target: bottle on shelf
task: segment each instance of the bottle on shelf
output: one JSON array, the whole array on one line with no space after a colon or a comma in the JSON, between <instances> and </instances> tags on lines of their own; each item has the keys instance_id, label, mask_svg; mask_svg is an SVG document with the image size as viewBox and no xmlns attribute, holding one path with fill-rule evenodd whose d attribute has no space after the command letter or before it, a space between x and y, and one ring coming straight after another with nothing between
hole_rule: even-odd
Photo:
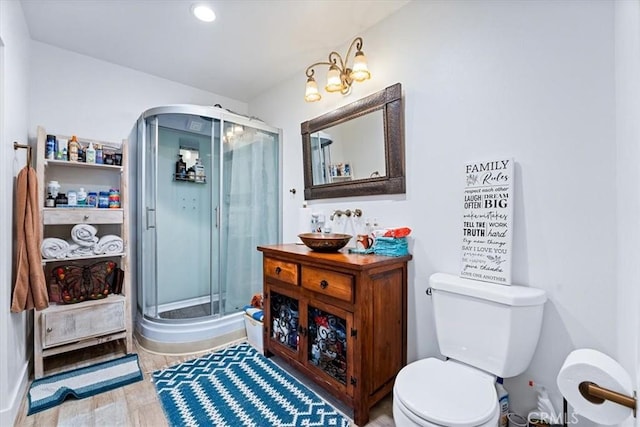
<instances>
[{"instance_id":1,"label":"bottle on shelf","mask_svg":"<svg viewBox=\"0 0 640 427\"><path fill-rule=\"evenodd\" d=\"M121 207L120 202L120 193L119 189L110 189L109 192L109 198L108 207L111 208L119 208Z\"/></svg>"},{"instance_id":2,"label":"bottle on shelf","mask_svg":"<svg viewBox=\"0 0 640 427\"><path fill-rule=\"evenodd\" d=\"M95 163L98 164L103 164L103 149L101 145L97 144L96 143L95 150Z\"/></svg>"},{"instance_id":3,"label":"bottle on shelf","mask_svg":"<svg viewBox=\"0 0 640 427\"><path fill-rule=\"evenodd\" d=\"M94 147L92 142L90 142L89 146L86 150L85 156L86 160L86 163L91 163L95 164L96 162L96 151Z\"/></svg>"},{"instance_id":4,"label":"bottle on shelf","mask_svg":"<svg viewBox=\"0 0 640 427\"><path fill-rule=\"evenodd\" d=\"M68 156L69 156L68 160L74 162L78 162L79 160L78 156L79 146L80 145L75 135L73 135L69 141L68 144Z\"/></svg>"},{"instance_id":5,"label":"bottle on shelf","mask_svg":"<svg viewBox=\"0 0 640 427\"><path fill-rule=\"evenodd\" d=\"M55 199L50 192L48 195L46 199L45 200L45 207L55 207Z\"/></svg>"},{"instance_id":6,"label":"bottle on shelf","mask_svg":"<svg viewBox=\"0 0 640 427\"><path fill-rule=\"evenodd\" d=\"M56 157L57 148L56 147L56 139L55 135L48 135L47 134L46 139L45 158L49 160L54 160Z\"/></svg>"},{"instance_id":7,"label":"bottle on shelf","mask_svg":"<svg viewBox=\"0 0 640 427\"><path fill-rule=\"evenodd\" d=\"M186 164L183 159L183 155L178 155L178 160L176 163L176 168L175 172L177 180L178 179L186 179L187 177L187 173Z\"/></svg>"},{"instance_id":8,"label":"bottle on shelf","mask_svg":"<svg viewBox=\"0 0 640 427\"><path fill-rule=\"evenodd\" d=\"M86 206L87 198L87 193L84 188L81 187L77 193L77 205L80 206Z\"/></svg>"},{"instance_id":9,"label":"bottle on shelf","mask_svg":"<svg viewBox=\"0 0 640 427\"><path fill-rule=\"evenodd\" d=\"M195 181L197 182L204 183L205 181L205 170L204 166L199 158L197 158L194 166L195 172Z\"/></svg>"},{"instance_id":10,"label":"bottle on shelf","mask_svg":"<svg viewBox=\"0 0 640 427\"><path fill-rule=\"evenodd\" d=\"M73 190L69 190L67 193L67 202L68 206L73 206L73 207L77 206L77 192Z\"/></svg>"},{"instance_id":11,"label":"bottle on shelf","mask_svg":"<svg viewBox=\"0 0 640 427\"><path fill-rule=\"evenodd\" d=\"M68 200L65 193L59 193L56 198L55 201L55 206L58 207L67 206L68 202Z\"/></svg>"},{"instance_id":12,"label":"bottle on shelf","mask_svg":"<svg viewBox=\"0 0 640 427\"><path fill-rule=\"evenodd\" d=\"M56 160L62 160L67 161L68 159L68 140L63 138L59 138L58 140L57 138L58 146L56 156Z\"/></svg>"},{"instance_id":13,"label":"bottle on shelf","mask_svg":"<svg viewBox=\"0 0 640 427\"><path fill-rule=\"evenodd\" d=\"M98 198L97 204L98 202L98 208L109 208L109 192L105 191L100 191L98 194Z\"/></svg>"},{"instance_id":14,"label":"bottle on shelf","mask_svg":"<svg viewBox=\"0 0 640 427\"><path fill-rule=\"evenodd\" d=\"M91 207L96 208L98 204L98 194L95 192L89 192L87 195L86 203L87 207Z\"/></svg>"},{"instance_id":15,"label":"bottle on shelf","mask_svg":"<svg viewBox=\"0 0 640 427\"><path fill-rule=\"evenodd\" d=\"M56 198L58 194L60 189L60 185L58 181L53 180L48 182L47 187L47 191L52 195L54 199Z\"/></svg>"}]
</instances>

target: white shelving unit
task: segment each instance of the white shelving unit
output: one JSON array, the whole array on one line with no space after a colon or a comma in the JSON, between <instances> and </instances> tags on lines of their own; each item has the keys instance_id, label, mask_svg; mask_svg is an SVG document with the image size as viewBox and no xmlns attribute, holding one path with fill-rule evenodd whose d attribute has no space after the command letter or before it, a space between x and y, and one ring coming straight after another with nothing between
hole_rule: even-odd
<instances>
[{"instance_id":1,"label":"white shelving unit","mask_svg":"<svg viewBox=\"0 0 640 427\"><path fill-rule=\"evenodd\" d=\"M130 300L131 284L128 262L129 249L128 226L125 205L128 201L126 139L121 145L79 137L80 142L84 144L91 142L117 148L123 152L122 165L90 164L45 158L46 130L39 126L37 132L36 166L40 191L39 202L42 221L42 237L56 237L66 240L70 240L70 230L74 225L84 223L99 227L98 235L115 234L123 238L124 252L118 254L96 255L56 259L42 259L47 282L51 279L51 270L64 264L89 265L99 259L113 259L124 272L124 278L121 294L109 294L106 298L71 304L53 303L46 309L34 313L34 377L39 378L44 375L44 361L46 357L115 340L122 340L127 353L132 351L132 329ZM92 190L103 191L113 188L120 188L120 208L45 208L46 183L52 179L60 182L61 192L82 187ZM55 135L59 138L71 139L64 135Z\"/></svg>"}]
</instances>

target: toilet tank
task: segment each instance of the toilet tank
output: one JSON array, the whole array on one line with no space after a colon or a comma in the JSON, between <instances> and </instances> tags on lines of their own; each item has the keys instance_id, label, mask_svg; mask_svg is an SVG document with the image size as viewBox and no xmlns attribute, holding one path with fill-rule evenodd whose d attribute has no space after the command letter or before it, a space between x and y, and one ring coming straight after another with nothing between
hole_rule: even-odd
<instances>
[{"instance_id":1,"label":"toilet tank","mask_svg":"<svg viewBox=\"0 0 640 427\"><path fill-rule=\"evenodd\" d=\"M441 353L445 356L478 368L504 378L518 375L525 371L529 365L537 345L542 323L543 309L547 297L544 290L529 287L501 285L462 278L444 273L435 273L430 277L436 333Z\"/></svg>"}]
</instances>

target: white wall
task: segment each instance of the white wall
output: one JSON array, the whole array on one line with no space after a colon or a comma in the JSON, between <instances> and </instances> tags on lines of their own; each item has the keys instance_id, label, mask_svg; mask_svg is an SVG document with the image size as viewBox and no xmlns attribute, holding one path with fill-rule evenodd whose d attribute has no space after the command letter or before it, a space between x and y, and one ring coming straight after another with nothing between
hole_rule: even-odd
<instances>
[{"instance_id":1,"label":"white wall","mask_svg":"<svg viewBox=\"0 0 640 427\"><path fill-rule=\"evenodd\" d=\"M0 425L7 426L12 425L23 396L28 378L28 361L27 346L29 318L25 313L14 314L9 311L13 284L12 239L13 210L12 203L5 202L13 199L13 177L25 164L24 152L14 152L12 144L14 140L24 144L27 142L28 116L29 34L19 1L0 1L0 167L0 200L5 201L4 205L0 212L0 411Z\"/></svg>"},{"instance_id":2,"label":"white wall","mask_svg":"<svg viewBox=\"0 0 640 427\"><path fill-rule=\"evenodd\" d=\"M247 113L248 104L198 89L106 62L38 42L32 42L30 93L29 135L35 136L36 126L41 125L49 132L112 141L120 141L128 136L137 118L149 108L172 104L222 105L222 107L241 113Z\"/></svg>"},{"instance_id":3,"label":"white wall","mask_svg":"<svg viewBox=\"0 0 640 427\"><path fill-rule=\"evenodd\" d=\"M639 171L640 157L640 86L638 79L640 72L640 1L620 1L616 3L615 14L616 113L617 147L617 183L618 281L619 285L618 300L618 359L628 372L636 377L637 387L640 387L640 375L638 371L640 361L638 345L640 344L640 318L637 313L640 302L640 292L638 288L638 277L640 277L640 247L637 243L640 239L640 175ZM633 419L629 419L627 425L634 425Z\"/></svg>"},{"instance_id":4,"label":"white wall","mask_svg":"<svg viewBox=\"0 0 640 427\"><path fill-rule=\"evenodd\" d=\"M562 401L554 381L566 355L576 347L589 347L616 354L616 244L616 178L613 2L538 1L520 2L462 0L453 2L412 2L362 35L373 80L355 85L351 97L325 93L319 103L307 104L303 101L305 79L302 67L296 76L250 102L250 112L284 130L284 241L294 241L297 210L303 199L300 123L399 81L404 85L407 195L383 196L310 201L311 208L329 213L336 208L362 208L366 217L378 217L385 226L409 226L414 230L409 282L409 359L439 354L433 328L431 302L425 294L429 276L436 271L458 273L460 256L460 220L464 162L495 157L515 157L516 169L513 259L513 283L544 288L549 294L539 346L527 373L506 382L515 410L524 414L534 406L534 392L526 385L529 378L548 387L558 410ZM325 74L318 72L319 87ZM295 197L287 190L297 188Z\"/></svg>"},{"instance_id":5,"label":"white wall","mask_svg":"<svg viewBox=\"0 0 640 427\"><path fill-rule=\"evenodd\" d=\"M10 145L15 140L34 143L36 126L41 125L50 132L117 142L127 137L140 114L149 108L170 104L190 104L209 105L220 104L225 108L241 113L247 113L247 104L242 102L51 46L30 40L19 1L0 1L0 37L5 46L3 50L4 66L3 73L2 99L4 108L1 145L2 174L0 178L0 200L12 199L13 192L12 172L14 155ZM12 425L27 383L27 363L30 356L30 335L26 337L27 324L25 315L9 314L11 287L11 220L12 203L0 210L0 270L1 274L0 311L0 390L0 426Z\"/></svg>"}]
</instances>

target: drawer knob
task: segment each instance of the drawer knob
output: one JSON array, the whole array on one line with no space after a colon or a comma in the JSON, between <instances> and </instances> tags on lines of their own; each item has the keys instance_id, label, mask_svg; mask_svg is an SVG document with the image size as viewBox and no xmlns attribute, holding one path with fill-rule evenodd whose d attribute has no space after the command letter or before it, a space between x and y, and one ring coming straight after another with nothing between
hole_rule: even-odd
<instances>
[{"instance_id":1,"label":"drawer knob","mask_svg":"<svg viewBox=\"0 0 640 427\"><path fill-rule=\"evenodd\" d=\"M84 215L83 219L86 220L90 219L89 218L89 215Z\"/></svg>"},{"instance_id":2,"label":"drawer knob","mask_svg":"<svg viewBox=\"0 0 640 427\"><path fill-rule=\"evenodd\" d=\"M275 272L278 276L280 274L282 270L281 267L280 268L279 266L275 268Z\"/></svg>"},{"instance_id":3,"label":"drawer knob","mask_svg":"<svg viewBox=\"0 0 640 427\"><path fill-rule=\"evenodd\" d=\"M49 328L46 328L46 332L48 333L52 332L52 328L51 327L47 327Z\"/></svg>"},{"instance_id":4,"label":"drawer knob","mask_svg":"<svg viewBox=\"0 0 640 427\"><path fill-rule=\"evenodd\" d=\"M326 289L327 288L329 284L326 280L322 280L320 283L320 286L322 289Z\"/></svg>"}]
</instances>

